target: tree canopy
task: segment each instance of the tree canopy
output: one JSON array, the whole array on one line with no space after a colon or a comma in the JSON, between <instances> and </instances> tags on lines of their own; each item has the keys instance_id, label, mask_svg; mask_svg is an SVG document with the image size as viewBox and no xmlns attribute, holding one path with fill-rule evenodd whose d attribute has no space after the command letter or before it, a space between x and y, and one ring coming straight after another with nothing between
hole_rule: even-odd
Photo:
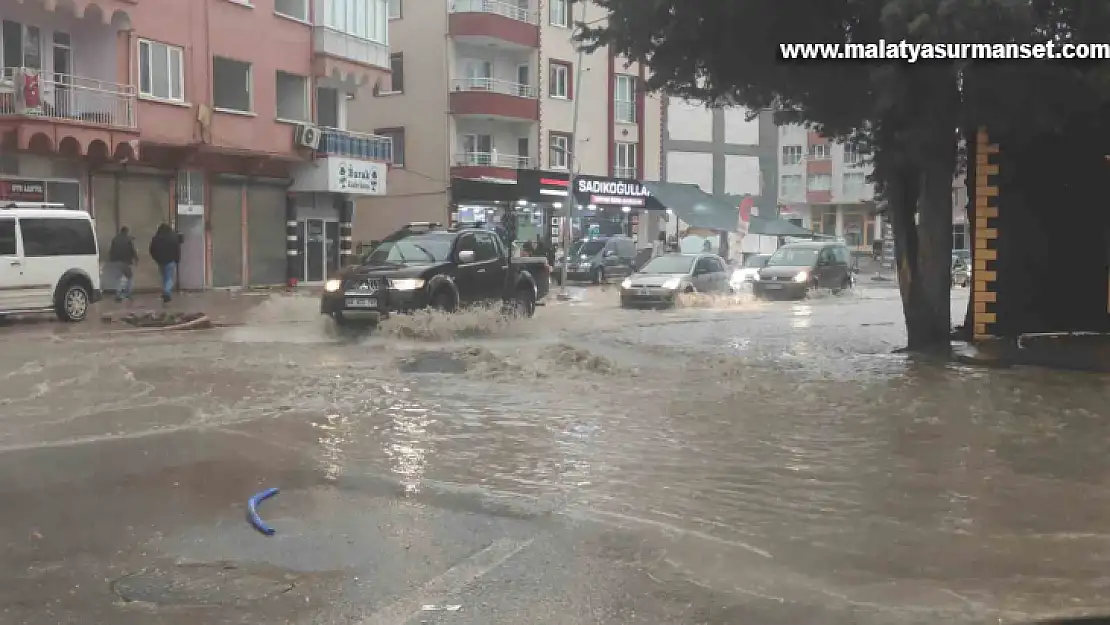
<instances>
[{"instance_id":1,"label":"tree canopy","mask_svg":"<svg viewBox=\"0 0 1110 625\"><path fill-rule=\"evenodd\" d=\"M650 68L649 88L710 105L739 105L755 111L773 109L779 123L802 123L830 137L861 141L874 163L873 181L894 223L899 276L911 348L947 347L950 328L949 255L951 243L951 183L956 172L959 139L986 124L994 134L1017 137L1060 130L1070 116L1098 109L1110 98L1110 72L1105 61L1023 60L963 60L875 61L781 60L780 43L838 44L906 41L910 43L1102 43L1110 41L1110 3L1091 0L594 0L611 13L607 22L583 26L580 37L587 50L603 47Z\"/></svg>"}]
</instances>

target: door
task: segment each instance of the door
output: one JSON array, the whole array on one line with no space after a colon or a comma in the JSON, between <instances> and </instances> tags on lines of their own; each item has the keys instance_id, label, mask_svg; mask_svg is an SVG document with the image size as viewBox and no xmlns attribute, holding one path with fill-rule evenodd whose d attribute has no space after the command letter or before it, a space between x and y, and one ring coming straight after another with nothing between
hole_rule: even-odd
<instances>
[{"instance_id":1,"label":"door","mask_svg":"<svg viewBox=\"0 0 1110 625\"><path fill-rule=\"evenodd\" d=\"M73 73L71 44L69 34L59 31L55 31L53 37L53 77L55 84L54 106L63 117L73 118L77 111L73 101L73 94L71 90L71 77Z\"/></svg>"},{"instance_id":2,"label":"door","mask_svg":"<svg viewBox=\"0 0 1110 625\"><path fill-rule=\"evenodd\" d=\"M459 303L465 305L473 304L479 300L479 278L488 271L483 264L477 261L477 241L474 233L465 233L460 236L456 244L455 253L457 268L455 279L456 285L459 292ZM475 261L468 263L460 263L460 254L466 251L475 252Z\"/></svg>"},{"instance_id":3,"label":"door","mask_svg":"<svg viewBox=\"0 0 1110 625\"><path fill-rule=\"evenodd\" d=\"M0 312L24 309L28 308L29 284L25 278L23 267L22 249L17 232L16 220L11 217L0 217Z\"/></svg>"},{"instance_id":4,"label":"door","mask_svg":"<svg viewBox=\"0 0 1110 625\"><path fill-rule=\"evenodd\" d=\"M621 275L621 261L617 241L611 240L606 243L601 255L601 262L607 277L617 277Z\"/></svg>"},{"instance_id":5,"label":"door","mask_svg":"<svg viewBox=\"0 0 1110 625\"><path fill-rule=\"evenodd\" d=\"M472 134L463 136L464 164L470 166L491 166L493 147L493 140L492 135Z\"/></svg>"},{"instance_id":6,"label":"door","mask_svg":"<svg viewBox=\"0 0 1110 625\"><path fill-rule=\"evenodd\" d=\"M815 268L818 286L824 288L830 288L833 286L836 272L835 264L835 258L831 247L821 248L819 253Z\"/></svg>"},{"instance_id":7,"label":"door","mask_svg":"<svg viewBox=\"0 0 1110 625\"><path fill-rule=\"evenodd\" d=\"M501 301L506 290L508 266L493 233L489 232L476 232L475 236L476 242L476 262L479 266L476 271L477 281L481 299L487 301Z\"/></svg>"},{"instance_id":8,"label":"door","mask_svg":"<svg viewBox=\"0 0 1110 625\"><path fill-rule=\"evenodd\" d=\"M493 65L491 61L471 60L467 64L467 75L469 82L468 88L472 90L492 90L493 83L492 79Z\"/></svg>"},{"instance_id":9,"label":"door","mask_svg":"<svg viewBox=\"0 0 1110 625\"><path fill-rule=\"evenodd\" d=\"M531 74L529 65L524 64L517 67L517 92L515 95L522 97L527 97L531 82L530 74Z\"/></svg>"},{"instance_id":10,"label":"door","mask_svg":"<svg viewBox=\"0 0 1110 625\"><path fill-rule=\"evenodd\" d=\"M323 282L326 278L326 247L325 222L321 219L306 219L306 234L303 252L305 260L305 281L311 283Z\"/></svg>"},{"instance_id":11,"label":"door","mask_svg":"<svg viewBox=\"0 0 1110 625\"><path fill-rule=\"evenodd\" d=\"M721 258L712 258L710 261L713 279L712 278L714 292L727 292L730 288L730 273L726 264Z\"/></svg>"},{"instance_id":12,"label":"door","mask_svg":"<svg viewBox=\"0 0 1110 625\"><path fill-rule=\"evenodd\" d=\"M713 292L713 277L712 273L711 258L702 256L698 258L695 264L692 280L695 287L699 292Z\"/></svg>"},{"instance_id":13,"label":"door","mask_svg":"<svg viewBox=\"0 0 1110 625\"><path fill-rule=\"evenodd\" d=\"M517 139L518 143L517 154L518 160L517 164L518 168L527 168L530 164L530 143L528 137L522 137Z\"/></svg>"},{"instance_id":14,"label":"door","mask_svg":"<svg viewBox=\"0 0 1110 625\"><path fill-rule=\"evenodd\" d=\"M205 254L206 247L205 240L204 215L183 215L179 214L177 220L178 232L182 235L181 260L178 270L180 287L187 290L198 290L204 288L206 275Z\"/></svg>"}]
</instances>

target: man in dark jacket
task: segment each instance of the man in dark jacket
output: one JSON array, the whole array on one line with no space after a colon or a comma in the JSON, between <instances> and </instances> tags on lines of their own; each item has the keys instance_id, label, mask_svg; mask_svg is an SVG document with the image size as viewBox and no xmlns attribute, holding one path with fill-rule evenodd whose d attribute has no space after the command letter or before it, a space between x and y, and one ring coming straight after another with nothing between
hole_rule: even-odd
<instances>
[{"instance_id":1,"label":"man in dark jacket","mask_svg":"<svg viewBox=\"0 0 1110 625\"><path fill-rule=\"evenodd\" d=\"M164 303L171 301L176 274L177 266L180 261L180 238L168 224L163 223L158 228L151 242L149 251L152 258L159 267L162 280L162 298Z\"/></svg>"},{"instance_id":2,"label":"man in dark jacket","mask_svg":"<svg viewBox=\"0 0 1110 625\"><path fill-rule=\"evenodd\" d=\"M134 277L134 266L138 261L138 254L127 226L123 226L111 242L109 252L109 263L113 270L119 273L119 281L116 294L116 302L131 299Z\"/></svg>"}]
</instances>

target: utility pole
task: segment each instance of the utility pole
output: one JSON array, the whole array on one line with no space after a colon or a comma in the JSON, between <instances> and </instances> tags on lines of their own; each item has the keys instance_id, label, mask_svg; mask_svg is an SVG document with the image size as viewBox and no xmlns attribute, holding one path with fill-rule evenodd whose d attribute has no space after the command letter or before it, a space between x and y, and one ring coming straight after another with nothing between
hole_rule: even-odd
<instances>
[{"instance_id":1,"label":"utility pole","mask_svg":"<svg viewBox=\"0 0 1110 625\"><path fill-rule=\"evenodd\" d=\"M571 34L571 41L576 44L578 52L573 87L572 122L570 152L568 156L568 164L570 168L570 172L567 203L565 235L563 239L563 260L561 268L561 278L559 298L564 300L569 299L567 288L568 267L571 259L569 254L573 230L573 220L577 211L575 188L577 183L578 169L575 165L575 161L581 162L577 156L579 107L581 96L581 78L583 73L584 51L583 46L575 41L575 34ZM586 5L589 3L584 1L579 3L582 7L581 14L581 24L586 24ZM572 31L577 33L577 28Z\"/></svg>"}]
</instances>

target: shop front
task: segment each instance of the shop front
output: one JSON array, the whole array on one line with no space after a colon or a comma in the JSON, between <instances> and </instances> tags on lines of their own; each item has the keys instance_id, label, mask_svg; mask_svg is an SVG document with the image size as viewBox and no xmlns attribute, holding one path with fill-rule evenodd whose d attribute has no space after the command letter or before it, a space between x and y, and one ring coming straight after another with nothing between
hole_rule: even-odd
<instances>
[{"instance_id":1,"label":"shop front","mask_svg":"<svg viewBox=\"0 0 1110 625\"><path fill-rule=\"evenodd\" d=\"M377 197L386 195L388 166L385 162L363 160L338 156L328 156L299 167L294 174L294 182L286 206L286 251L287 260L286 279L292 283L321 284L331 274L352 261L354 255L352 231L356 198Z\"/></svg>"}]
</instances>

